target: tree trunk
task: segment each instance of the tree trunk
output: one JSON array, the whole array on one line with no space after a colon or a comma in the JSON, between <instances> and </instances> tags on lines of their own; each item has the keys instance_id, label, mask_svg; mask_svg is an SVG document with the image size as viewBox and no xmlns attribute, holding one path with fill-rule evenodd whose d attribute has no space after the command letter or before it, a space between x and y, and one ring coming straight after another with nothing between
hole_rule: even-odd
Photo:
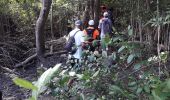
<instances>
[{"instance_id":1,"label":"tree trunk","mask_svg":"<svg viewBox=\"0 0 170 100\"><path fill-rule=\"evenodd\" d=\"M94 16L95 26L97 27L99 22L100 10L100 0L95 0L94 4L97 6L94 6Z\"/></svg>"},{"instance_id":2,"label":"tree trunk","mask_svg":"<svg viewBox=\"0 0 170 100\"><path fill-rule=\"evenodd\" d=\"M35 28L36 36L36 50L38 58L42 64L43 62L44 64L45 58L44 60L45 46L44 31L45 23L48 17L49 11L50 11L50 7L52 2L52 0L42 0L42 6L39 17L36 23L36 30Z\"/></svg>"},{"instance_id":3,"label":"tree trunk","mask_svg":"<svg viewBox=\"0 0 170 100\"><path fill-rule=\"evenodd\" d=\"M50 24L51 22L51 36L52 40L54 40L54 36L53 25L53 0L52 0L51 9ZM51 45L50 48L50 53L53 53L53 45Z\"/></svg>"},{"instance_id":4,"label":"tree trunk","mask_svg":"<svg viewBox=\"0 0 170 100\"><path fill-rule=\"evenodd\" d=\"M88 26L88 22L90 18L90 13L89 15L90 7L90 0L88 0L86 3L85 10L83 14L83 19L84 27L86 28Z\"/></svg>"},{"instance_id":5,"label":"tree trunk","mask_svg":"<svg viewBox=\"0 0 170 100\"><path fill-rule=\"evenodd\" d=\"M93 19L94 19L94 0L90 0L90 18Z\"/></svg>"}]
</instances>

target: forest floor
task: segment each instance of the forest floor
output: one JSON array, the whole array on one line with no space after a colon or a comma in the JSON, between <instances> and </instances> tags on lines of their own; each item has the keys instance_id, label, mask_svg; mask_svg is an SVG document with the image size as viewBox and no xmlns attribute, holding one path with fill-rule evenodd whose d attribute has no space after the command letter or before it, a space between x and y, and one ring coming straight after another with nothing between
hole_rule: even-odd
<instances>
[{"instance_id":1,"label":"forest floor","mask_svg":"<svg viewBox=\"0 0 170 100\"><path fill-rule=\"evenodd\" d=\"M20 78L22 78L28 80L32 82L37 80L39 75L38 76L37 69L37 64L33 63L33 64L28 66L19 68L14 70L15 74L10 72L3 69L0 69L0 90L2 91L3 95L3 100L22 100L27 99L30 95L31 90L27 90L23 88L21 88L15 85L13 81L12 82L12 77L16 76ZM46 58L46 62L47 62L46 64L47 68L52 67L56 64L59 63L63 63L63 65L66 61L66 57L67 58L65 54L61 55L54 55Z\"/></svg>"}]
</instances>

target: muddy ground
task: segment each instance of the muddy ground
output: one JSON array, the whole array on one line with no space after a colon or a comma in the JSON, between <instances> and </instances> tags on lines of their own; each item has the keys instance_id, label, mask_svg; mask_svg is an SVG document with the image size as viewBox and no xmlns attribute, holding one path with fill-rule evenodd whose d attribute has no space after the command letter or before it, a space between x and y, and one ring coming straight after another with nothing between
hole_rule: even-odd
<instances>
[{"instance_id":1,"label":"muddy ground","mask_svg":"<svg viewBox=\"0 0 170 100\"><path fill-rule=\"evenodd\" d=\"M1 90L3 94L2 97L3 95L3 100L24 100L30 96L30 91L26 89L21 88L15 85L12 80L12 77L17 76L24 79L28 80L32 82L37 80L39 75L38 76L37 69L38 64L34 63L36 62L35 60L33 64L32 62L32 64L28 66L15 69L13 69L11 70L15 72L15 74L10 72L3 69L0 69L0 90ZM63 55L54 55L46 58L47 66L46 64L47 69L48 67L52 67L56 64L59 63L63 63L63 64L65 63L67 58L65 54Z\"/></svg>"}]
</instances>

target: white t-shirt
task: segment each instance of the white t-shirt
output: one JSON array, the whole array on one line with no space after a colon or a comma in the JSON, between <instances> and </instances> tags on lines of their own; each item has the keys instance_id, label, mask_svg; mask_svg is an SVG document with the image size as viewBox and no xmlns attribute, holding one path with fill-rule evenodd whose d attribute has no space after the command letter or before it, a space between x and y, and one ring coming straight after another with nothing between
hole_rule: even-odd
<instances>
[{"instance_id":1,"label":"white t-shirt","mask_svg":"<svg viewBox=\"0 0 170 100\"><path fill-rule=\"evenodd\" d=\"M75 54L73 54L73 56L78 59L81 59L81 55L82 55L82 46L81 46L82 42L84 42L84 34L83 34L83 31L81 31L80 29L76 28L70 32L69 35L70 37L73 36L76 33L76 35L74 37L75 38L75 44L76 44L76 46L78 46L78 48ZM77 31L78 31L78 32ZM76 32L77 32L77 33Z\"/></svg>"}]
</instances>

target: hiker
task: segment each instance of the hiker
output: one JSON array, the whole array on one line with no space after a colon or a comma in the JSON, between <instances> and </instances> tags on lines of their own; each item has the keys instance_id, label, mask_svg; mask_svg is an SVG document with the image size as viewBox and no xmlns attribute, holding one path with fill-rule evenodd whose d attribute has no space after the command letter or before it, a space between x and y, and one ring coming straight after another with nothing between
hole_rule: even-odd
<instances>
[{"instance_id":1,"label":"hiker","mask_svg":"<svg viewBox=\"0 0 170 100\"><path fill-rule=\"evenodd\" d=\"M84 41L84 36L82 35L84 35L82 31L82 28L83 24L81 20L77 20L75 23L75 28L70 32L68 36L69 36L69 38L73 36L74 36L75 44L75 48L76 48L75 52L71 54L72 56L71 55L71 60L73 60L72 66L73 66L77 63L78 64L80 62L82 53L82 44Z\"/></svg>"},{"instance_id":2,"label":"hiker","mask_svg":"<svg viewBox=\"0 0 170 100\"><path fill-rule=\"evenodd\" d=\"M108 12L104 12L103 16L105 16L101 19L100 19L99 23L98 28L100 31L100 38L103 45L102 44L102 49L105 50L106 50L106 45L104 44L104 40L106 36L107 35L111 37L112 33L112 23L110 19L107 17L109 16Z\"/></svg>"},{"instance_id":3,"label":"hiker","mask_svg":"<svg viewBox=\"0 0 170 100\"><path fill-rule=\"evenodd\" d=\"M83 31L87 40L84 42L88 45L85 47L88 47L89 45L90 49L88 50L92 51L95 51L95 48L93 44L92 45L93 40L95 40L99 39L99 31L98 30L94 28L94 20L90 20L88 23L89 26L85 29L83 30L85 31ZM96 44L96 46L97 46L97 45Z\"/></svg>"}]
</instances>

